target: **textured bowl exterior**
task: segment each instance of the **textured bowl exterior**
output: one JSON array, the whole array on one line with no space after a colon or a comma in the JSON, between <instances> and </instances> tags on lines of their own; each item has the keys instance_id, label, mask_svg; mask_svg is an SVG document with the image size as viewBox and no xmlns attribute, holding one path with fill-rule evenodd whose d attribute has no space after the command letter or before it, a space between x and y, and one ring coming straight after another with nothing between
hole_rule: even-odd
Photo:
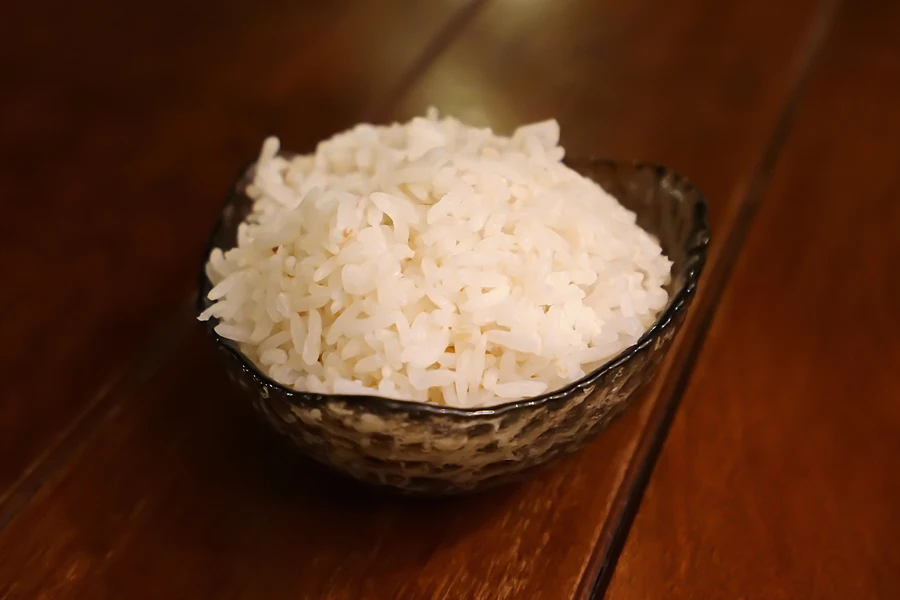
<instances>
[{"instance_id":1,"label":"textured bowl exterior","mask_svg":"<svg viewBox=\"0 0 900 600\"><path fill-rule=\"evenodd\" d=\"M263 418L276 431L290 439L303 453L357 480L410 493L443 494L467 492L516 479L528 471L584 446L636 398L643 385L651 380L684 319L705 261L709 237L706 200L687 180L659 166L586 159L567 162L571 167L597 182L638 215L638 224L658 237L673 266L669 305L639 342L581 380L550 394L482 409L459 409L374 397L323 395L293 391L264 376L233 344L214 333L215 319L207 327L224 359L228 375ZM234 245L236 227L250 209L251 201L242 192L249 180L250 169L238 179L208 246L227 249ZM208 307L209 282L201 270L198 309Z\"/></svg>"}]
</instances>

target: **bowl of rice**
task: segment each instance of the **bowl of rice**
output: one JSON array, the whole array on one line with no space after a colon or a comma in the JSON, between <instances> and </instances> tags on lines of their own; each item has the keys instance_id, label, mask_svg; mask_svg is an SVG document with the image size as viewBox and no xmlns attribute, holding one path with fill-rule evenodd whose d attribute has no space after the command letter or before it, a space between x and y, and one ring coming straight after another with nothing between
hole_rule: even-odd
<instances>
[{"instance_id":1,"label":"bowl of rice","mask_svg":"<svg viewBox=\"0 0 900 600\"><path fill-rule=\"evenodd\" d=\"M709 238L706 200L686 179L657 165L564 157L555 120L525 125L507 137L432 112L389 127L362 124L320 143L312 155L282 153L277 138L266 139L258 159L243 171L232 189L211 236L199 282L198 311L225 362L227 374L266 422L310 457L360 481L412 493L445 494L475 490L508 481L583 446L625 409L655 372L685 316L704 265Z\"/></svg>"}]
</instances>

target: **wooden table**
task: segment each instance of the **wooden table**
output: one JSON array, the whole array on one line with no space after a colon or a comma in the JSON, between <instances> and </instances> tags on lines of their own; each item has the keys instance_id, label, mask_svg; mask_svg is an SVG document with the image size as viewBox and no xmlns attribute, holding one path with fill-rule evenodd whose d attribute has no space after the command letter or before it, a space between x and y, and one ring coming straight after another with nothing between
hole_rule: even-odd
<instances>
[{"instance_id":1,"label":"wooden table","mask_svg":"<svg viewBox=\"0 0 900 600\"><path fill-rule=\"evenodd\" d=\"M0 9L0 63L6 84L0 98L0 195L7 216L0 251L3 268L0 417L0 599L283 598L615 598L899 598L900 582L900 241L900 4L892 0L656 1L521 0L274 2L162 0L139 8L111 0L37 0ZM268 133L278 133L290 148L309 151L320 138L360 120L405 119L429 106L505 131L524 121L556 116L570 155L596 154L658 161L690 175L710 199L715 240L702 287L684 330L653 389L588 448L521 484L470 497L430 502L399 500L364 493L284 452L231 395L191 309L192 284L208 229L230 181Z\"/></svg>"}]
</instances>

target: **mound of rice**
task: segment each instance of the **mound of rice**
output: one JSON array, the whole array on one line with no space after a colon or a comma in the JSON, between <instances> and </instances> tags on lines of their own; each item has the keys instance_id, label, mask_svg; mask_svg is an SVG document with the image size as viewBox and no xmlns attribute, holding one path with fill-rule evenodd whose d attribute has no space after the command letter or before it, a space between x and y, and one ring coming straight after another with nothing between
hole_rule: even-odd
<instances>
[{"instance_id":1,"label":"mound of rice","mask_svg":"<svg viewBox=\"0 0 900 600\"><path fill-rule=\"evenodd\" d=\"M597 185L563 165L558 124L552 120L520 127L509 138L431 112L426 116L386 127L363 124L319 144L314 155L281 157L277 138L266 139L248 193L254 201L253 212L239 228L236 248L212 251L207 267L213 303L198 319L218 318L217 334L240 343L241 350L274 380L301 391L375 395L464 407L485 406L541 394L578 379L638 340L666 304L671 265L655 239L635 224L635 216Z\"/></svg>"}]
</instances>

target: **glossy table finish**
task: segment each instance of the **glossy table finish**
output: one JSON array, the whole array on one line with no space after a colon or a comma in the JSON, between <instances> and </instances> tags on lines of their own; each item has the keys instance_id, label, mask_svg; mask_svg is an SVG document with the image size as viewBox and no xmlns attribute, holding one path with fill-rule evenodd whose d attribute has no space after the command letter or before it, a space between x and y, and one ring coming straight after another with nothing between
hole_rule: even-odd
<instances>
[{"instance_id":1,"label":"glossy table finish","mask_svg":"<svg viewBox=\"0 0 900 600\"><path fill-rule=\"evenodd\" d=\"M895 314L900 303L900 174L896 166L900 152L900 40L897 35L900 7L896 3L863 2L843 5L798 108L797 116L694 371L613 578L608 598L900 598L900 479L900 325Z\"/></svg>"},{"instance_id":2,"label":"glossy table finish","mask_svg":"<svg viewBox=\"0 0 900 600\"><path fill-rule=\"evenodd\" d=\"M900 504L896 473L896 331L888 307L897 305L895 167L898 46L889 30L899 13L887 0L842 5L832 0L796 0L773 8L753 0L523 2L519 0L176 3L164 0L136 13L107 0L71 6L49 0L2 8L0 63L12 84L0 98L3 121L0 193L9 217L0 251L9 292L4 295L0 437L0 598L580 598L609 597L891 597L897 586L896 522L889 508ZM193 280L208 229L232 178L268 133L278 133L290 149L310 150L317 140L359 120L406 119L430 106L506 132L520 122L556 116L569 154L651 159L688 174L710 199L714 240L703 284L685 328L653 389L586 449L524 482L475 496L426 502L405 500L360 491L285 451L233 396L191 310ZM840 122L841 111L850 109L859 120Z\"/></svg>"}]
</instances>

